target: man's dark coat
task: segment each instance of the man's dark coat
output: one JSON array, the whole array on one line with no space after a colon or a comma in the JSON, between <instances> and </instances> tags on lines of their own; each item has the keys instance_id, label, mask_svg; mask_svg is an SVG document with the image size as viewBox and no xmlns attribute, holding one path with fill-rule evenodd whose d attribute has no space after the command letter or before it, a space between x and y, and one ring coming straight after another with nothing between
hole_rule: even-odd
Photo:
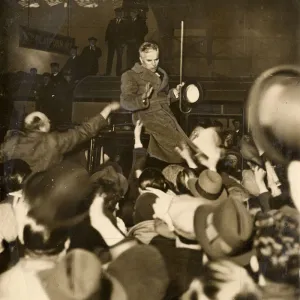
<instances>
[{"instance_id":1,"label":"man's dark coat","mask_svg":"<svg viewBox=\"0 0 300 300\"><path fill-rule=\"evenodd\" d=\"M182 159L174 150L175 146L180 146L180 142L184 141L190 144L190 141L178 123L170 108L170 102L175 101L176 99L172 90L169 91L168 76L163 69L158 68L158 73L162 74L159 76L149 70L136 63L132 69L124 73L121 78L121 106L125 109L133 112L133 120L134 124L139 118L143 122L146 132L150 134L150 139L148 149L148 153L153 157L169 163L183 163ZM147 82L150 82L153 88L153 92L148 103L143 104L142 98Z\"/></svg>"}]
</instances>

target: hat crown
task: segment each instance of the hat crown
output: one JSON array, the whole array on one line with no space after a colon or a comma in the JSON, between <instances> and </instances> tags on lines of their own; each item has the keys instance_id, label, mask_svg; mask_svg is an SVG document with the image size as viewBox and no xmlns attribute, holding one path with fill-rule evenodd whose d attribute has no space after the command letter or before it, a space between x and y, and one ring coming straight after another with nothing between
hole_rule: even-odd
<instances>
[{"instance_id":1,"label":"hat crown","mask_svg":"<svg viewBox=\"0 0 300 300\"><path fill-rule=\"evenodd\" d=\"M230 198L222 205L219 206L221 207L214 212L213 222L220 235L224 240L227 244L231 246L234 252L240 250L250 238L253 232L253 221L251 216L244 205L239 200Z\"/></svg>"},{"instance_id":2,"label":"hat crown","mask_svg":"<svg viewBox=\"0 0 300 300\"><path fill-rule=\"evenodd\" d=\"M198 183L201 188L206 192L210 194L215 194L219 192L222 188L222 177L216 172L209 170L204 170L200 175L198 179Z\"/></svg>"}]
</instances>

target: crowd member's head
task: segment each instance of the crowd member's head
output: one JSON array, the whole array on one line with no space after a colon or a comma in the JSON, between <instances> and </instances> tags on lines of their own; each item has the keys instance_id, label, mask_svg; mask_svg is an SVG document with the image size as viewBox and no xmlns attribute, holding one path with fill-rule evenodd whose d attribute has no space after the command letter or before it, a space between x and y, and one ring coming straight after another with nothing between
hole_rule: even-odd
<instances>
[{"instance_id":1,"label":"crowd member's head","mask_svg":"<svg viewBox=\"0 0 300 300\"><path fill-rule=\"evenodd\" d=\"M158 189L164 192L166 192L169 188L169 186L164 176L160 170L155 168L149 168L151 167L144 169L139 178L139 188L142 190L146 190L148 186L149 187Z\"/></svg>"},{"instance_id":2,"label":"crowd member's head","mask_svg":"<svg viewBox=\"0 0 300 300\"><path fill-rule=\"evenodd\" d=\"M32 76L36 76L37 74L37 69L35 68L31 68L30 71L30 75Z\"/></svg>"},{"instance_id":3,"label":"crowd member's head","mask_svg":"<svg viewBox=\"0 0 300 300\"><path fill-rule=\"evenodd\" d=\"M26 116L25 120L24 121L24 127L26 131L31 132L42 132L46 133L50 131L51 126L50 121L46 115L40 112L33 112Z\"/></svg>"},{"instance_id":4,"label":"crowd member's head","mask_svg":"<svg viewBox=\"0 0 300 300\"><path fill-rule=\"evenodd\" d=\"M128 183L126 178L122 174L117 172L113 166L109 165L98 171L91 176L91 180L98 188L98 193L104 197L104 202L106 207L112 212L115 212L116 206L119 202L125 195L127 191L128 187Z\"/></svg>"},{"instance_id":5,"label":"crowd member's head","mask_svg":"<svg viewBox=\"0 0 300 300\"><path fill-rule=\"evenodd\" d=\"M222 177L216 172L209 170L205 170L200 173L199 178L190 178L188 181L188 187L193 196L214 202L216 204L225 201L227 198L227 192L223 184Z\"/></svg>"},{"instance_id":6,"label":"crowd member's head","mask_svg":"<svg viewBox=\"0 0 300 300\"><path fill-rule=\"evenodd\" d=\"M256 226L256 234L254 240L254 246L256 250L256 254L259 265L259 272L266 279L272 282L279 283L284 283L292 285L297 288L299 287L300 250L300 217L298 211L292 208L286 206L277 211L270 211L269 213L257 215L255 224Z\"/></svg>"},{"instance_id":7,"label":"crowd member's head","mask_svg":"<svg viewBox=\"0 0 300 300\"><path fill-rule=\"evenodd\" d=\"M59 64L55 62L53 62L50 64L51 70L51 74L57 74L59 71Z\"/></svg>"},{"instance_id":8,"label":"crowd member's head","mask_svg":"<svg viewBox=\"0 0 300 300\"><path fill-rule=\"evenodd\" d=\"M44 86L47 86L51 81L51 74L47 72L43 73L43 78Z\"/></svg>"},{"instance_id":9,"label":"crowd member's head","mask_svg":"<svg viewBox=\"0 0 300 300\"><path fill-rule=\"evenodd\" d=\"M133 20L134 20L138 17L139 13L137 9L133 9L130 11L130 15L132 19Z\"/></svg>"},{"instance_id":10,"label":"crowd member's head","mask_svg":"<svg viewBox=\"0 0 300 300\"><path fill-rule=\"evenodd\" d=\"M240 130L241 129L241 125L242 123L240 119L234 119L232 122L233 125L235 130Z\"/></svg>"},{"instance_id":11,"label":"crowd member's head","mask_svg":"<svg viewBox=\"0 0 300 300\"><path fill-rule=\"evenodd\" d=\"M157 44L150 42L145 42L140 46L139 50L140 60L142 66L147 69L153 72L156 72L159 62L159 48Z\"/></svg>"},{"instance_id":12,"label":"crowd member's head","mask_svg":"<svg viewBox=\"0 0 300 300\"><path fill-rule=\"evenodd\" d=\"M43 226L39 226L33 222L32 222L24 226L23 235L23 239L26 255L47 256L53 256L65 254L65 252L69 246L69 231L66 229L55 229L51 230Z\"/></svg>"},{"instance_id":13,"label":"crowd member's head","mask_svg":"<svg viewBox=\"0 0 300 300\"><path fill-rule=\"evenodd\" d=\"M203 275L198 279L194 279L186 293L182 296L181 300L192 300L196 299L201 300L257 300L261 299L260 292L251 278L248 274L245 269L229 261L223 260L215 262L211 262L205 265L203 269Z\"/></svg>"},{"instance_id":14,"label":"crowd member's head","mask_svg":"<svg viewBox=\"0 0 300 300\"><path fill-rule=\"evenodd\" d=\"M234 142L233 137L234 139L234 135L232 131L228 131L224 133L224 145L226 148L230 148L232 147L234 143L232 142Z\"/></svg>"},{"instance_id":15,"label":"crowd member's head","mask_svg":"<svg viewBox=\"0 0 300 300\"><path fill-rule=\"evenodd\" d=\"M70 52L71 57L73 57L77 56L77 51L78 47L76 46L72 46Z\"/></svg>"},{"instance_id":16,"label":"crowd member's head","mask_svg":"<svg viewBox=\"0 0 300 300\"><path fill-rule=\"evenodd\" d=\"M184 167L179 165L173 164L171 164L169 165L163 169L162 173L167 181L168 181L170 188L176 193L178 193L179 192L177 184L177 178L179 173L184 170Z\"/></svg>"},{"instance_id":17,"label":"crowd member's head","mask_svg":"<svg viewBox=\"0 0 300 300\"><path fill-rule=\"evenodd\" d=\"M219 135L220 134L222 133L224 128L223 123L217 120L214 120L212 124L212 128L213 126Z\"/></svg>"},{"instance_id":18,"label":"crowd member's head","mask_svg":"<svg viewBox=\"0 0 300 300\"><path fill-rule=\"evenodd\" d=\"M97 42L97 38L93 37L91 37L87 40L89 41L89 44L91 47L95 47Z\"/></svg>"},{"instance_id":19,"label":"crowd member's head","mask_svg":"<svg viewBox=\"0 0 300 300\"><path fill-rule=\"evenodd\" d=\"M248 266L253 253L252 249L253 223L253 219L245 206L237 199L228 198L228 199L219 205L218 206L208 205L199 206L196 211L194 217L194 228L197 240L207 256L212 260L227 259L232 261L242 266Z\"/></svg>"},{"instance_id":20,"label":"crowd member's head","mask_svg":"<svg viewBox=\"0 0 300 300\"><path fill-rule=\"evenodd\" d=\"M52 167L45 171L36 173L32 175L27 179L23 189L23 201L20 200L19 211L22 217L34 219L36 223L47 226L48 228L67 227L72 227L84 220L88 216L90 204L92 203L95 191L95 187L93 186L88 173L84 168L76 164L66 161Z\"/></svg>"},{"instance_id":21,"label":"crowd member's head","mask_svg":"<svg viewBox=\"0 0 300 300\"><path fill-rule=\"evenodd\" d=\"M121 8L117 8L116 10L115 8L115 15L116 19L120 20L121 19L123 18L123 10Z\"/></svg>"},{"instance_id":22,"label":"crowd member's head","mask_svg":"<svg viewBox=\"0 0 300 300\"><path fill-rule=\"evenodd\" d=\"M137 224L145 221L152 220L153 220L154 211L153 209L153 205L156 201L157 196L152 193L142 193L137 199L135 203L134 212L133 214L134 224Z\"/></svg>"},{"instance_id":23,"label":"crowd member's head","mask_svg":"<svg viewBox=\"0 0 300 300\"><path fill-rule=\"evenodd\" d=\"M189 188L188 181L191 179L197 179L197 176L193 170L189 168L186 168L184 169L178 173L176 180L176 187L179 193L182 194L188 194L192 195L192 193L190 189Z\"/></svg>"},{"instance_id":24,"label":"crowd member's head","mask_svg":"<svg viewBox=\"0 0 300 300\"><path fill-rule=\"evenodd\" d=\"M4 172L3 173L3 183L6 194L7 193L15 192L22 189L22 185L24 181L31 173L32 172L29 165L24 161L19 159L15 159L5 162L3 165Z\"/></svg>"}]
</instances>

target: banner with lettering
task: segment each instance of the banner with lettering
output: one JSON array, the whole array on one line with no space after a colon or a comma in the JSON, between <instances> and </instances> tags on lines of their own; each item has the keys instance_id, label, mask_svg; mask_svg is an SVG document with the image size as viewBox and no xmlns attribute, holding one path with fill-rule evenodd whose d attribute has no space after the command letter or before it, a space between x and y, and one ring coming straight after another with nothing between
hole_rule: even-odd
<instances>
[{"instance_id":1,"label":"banner with lettering","mask_svg":"<svg viewBox=\"0 0 300 300\"><path fill-rule=\"evenodd\" d=\"M75 44L75 39L73 38L57 34L43 31L36 29L29 28L25 26L19 26L19 46L21 47L39 50L44 51L57 53L64 54L68 55L73 44Z\"/></svg>"}]
</instances>

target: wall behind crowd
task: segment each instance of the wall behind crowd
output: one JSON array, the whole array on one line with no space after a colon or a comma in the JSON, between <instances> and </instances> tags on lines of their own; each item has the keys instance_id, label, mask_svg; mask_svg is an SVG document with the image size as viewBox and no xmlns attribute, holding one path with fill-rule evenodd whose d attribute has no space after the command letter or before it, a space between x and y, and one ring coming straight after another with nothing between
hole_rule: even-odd
<instances>
[{"instance_id":1,"label":"wall behind crowd","mask_svg":"<svg viewBox=\"0 0 300 300\"><path fill-rule=\"evenodd\" d=\"M44 2L40 0L40 7L31 9L28 17L28 9L22 10L11 9L10 15L14 15L15 20L14 25L9 28L8 51L8 71L12 72L19 71L29 71L30 67L36 67L39 73L50 72L50 63L54 61L59 62L62 68L68 57L68 56L38 50L22 48L18 46L18 26L23 25L27 26L29 21L29 26L33 28L64 35L68 35L68 28L70 29L70 36L75 38L79 55L83 48L88 45L88 37L95 36L98 40L97 44L102 50L103 55L99 62L99 73L104 75L105 71L107 54L107 47L104 40L106 27L111 19L114 18L114 11L111 1L99 2L98 8L83 8L74 3L71 10L70 27L68 27L68 9L66 9L61 5L50 7ZM158 39L158 33L156 20L151 10L147 14L147 23L149 32L146 38L156 40Z\"/></svg>"}]
</instances>

